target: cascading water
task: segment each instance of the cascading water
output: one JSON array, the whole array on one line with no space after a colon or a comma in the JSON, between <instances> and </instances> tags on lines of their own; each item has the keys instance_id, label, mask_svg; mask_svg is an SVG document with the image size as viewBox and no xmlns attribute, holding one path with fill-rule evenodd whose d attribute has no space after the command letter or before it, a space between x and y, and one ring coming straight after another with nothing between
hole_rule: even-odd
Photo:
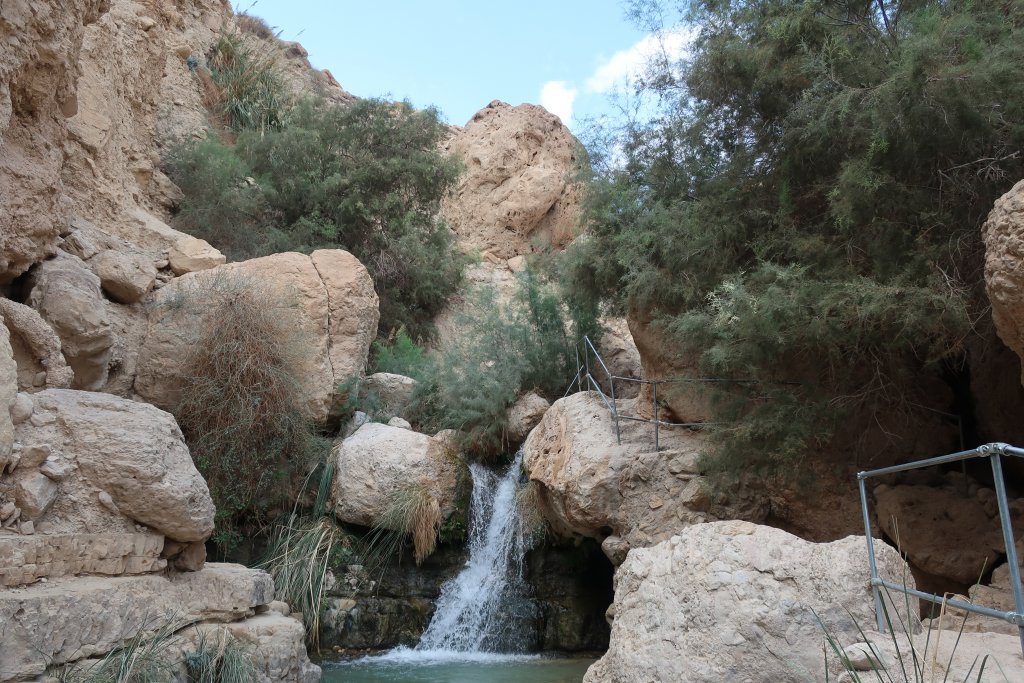
<instances>
[{"instance_id":1,"label":"cascading water","mask_svg":"<svg viewBox=\"0 0 1024 683\"><path fill-rule=\"evenodd\" d=\"M522 459L521 451L508 470L501 476L479 465L470 465L473 485L470 513L469 561L461 572L443 585L434 615L415 650L421 652L477 653L522 651L524 634L517 622L527 604L523 562L528 546L524 533L517 497Z\"/></svg>"}]
</instances>

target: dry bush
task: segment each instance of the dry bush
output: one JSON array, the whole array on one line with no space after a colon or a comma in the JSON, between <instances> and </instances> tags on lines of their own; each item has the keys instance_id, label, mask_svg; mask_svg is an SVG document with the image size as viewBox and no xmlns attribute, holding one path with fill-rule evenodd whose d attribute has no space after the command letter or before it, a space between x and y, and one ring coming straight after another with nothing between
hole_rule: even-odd
<instances>
[{"instance_id":1,"label":"dry bush","mask_svg":"<svg viewBox=\"0 0 1024 683\"><path fill-rule=\"evenodd\" d=\"M275 32L263 18L246 13L241 13L236 16L236 24L240 32L254 35L259 38L265 40L275 39L277 35Z\"/></svg>"},{"instance_id":2,"label":"dry bush","mask_svg":"<svg viewBox=\"0 0 1024 683\"><path fill-rule=\"evenodd\" d=\"M174 411L198 468L206 479L218 511L218 529L214 538L227 550L240 540L239 524L261 524L265 512L291 499L302 477L328 448L315 430L299 378L307 343L293 307L288 306L282 294L239 274L229 274L194 285L174 305L196 307L198 324L181 379L181 397Z\"/></svg>"}]
</instances>

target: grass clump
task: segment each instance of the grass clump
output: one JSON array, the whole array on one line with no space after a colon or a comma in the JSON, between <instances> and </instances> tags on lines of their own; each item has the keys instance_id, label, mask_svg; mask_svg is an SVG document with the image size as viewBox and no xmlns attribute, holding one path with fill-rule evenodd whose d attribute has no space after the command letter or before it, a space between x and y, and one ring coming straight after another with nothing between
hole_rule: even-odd
<instances>
[{"instance_id":1,"label":"grass clump","mask_svg":"<svg viewBox=\"0 0 1024 683\"><path fill-rule=\"evenodd\" d=\"M158 619L146 618L134 636L130 638L120 647L116 648L95 662L66 665L56 676L61 683L169 683L173 681L177 660L174 651L174 638L182 623L172 615Z\"/></svg>"},{"instance_id":2,"label":"grass clump","mask_svg":"<svg viewBox=\"0 0 1024 683\"><path fill-rule=\"evenodd\" d=\"M328 448L314 428L301 384L303 350L308 342L284 296L248 278L231 274L201 281L183 295L185 300L179 303L199 321L181 377L180 398L173 409L197 466L208 484L217 509L217 529L213 538L226 552L234 548L244 536L240 524L259 525L274 508L288 504L301 478Z\"/></svg>"},{"instance_id":3,"label":"grass clump","mask_svg":"<svg viewBox=\"0 0 1024 683\"><path fill-rule=\"evenodd\" d=\"M213 637L207 629L198 631L196 649L185 654L184 661L188 674L188 683L249 683L256 679L256 665L251 650L241 644L224 629L218 629Z\"/></svg>"},{"instance_id":4,"label":"grass clump","mask_svg":"<svg viewBox=\"0 0 1024 683\"><path fill-rule=\"evenodd\" d=\"M293 513L285 522L277 526L272 534L266 558L261 566L274 577L276 598L288 603L293 610L301 612L306 632L307 643L319 651L320 617L324 608L328 586L327 575L336 548L345 542L346 536L336 524L324 515L304 519Z\"/></svg>"},{"instance_id":5,"label":"grass clump","mask_svg":"<svg viewBox=\"0 0 1024 683\"><path fill-rule=\"evenodd\" d=\"M210 111L222 117L226 125L236 132L250 130L262 133L281 128L290 105L290 99L275 51L272 46L258 46L239 33L222 32L207 56L208 75L203 80L205 93L204 104ZM257 29L258 33L271 32L264 22L260 27L257 18L242 14L239 25Z\"/></svg>"}]
</instances>

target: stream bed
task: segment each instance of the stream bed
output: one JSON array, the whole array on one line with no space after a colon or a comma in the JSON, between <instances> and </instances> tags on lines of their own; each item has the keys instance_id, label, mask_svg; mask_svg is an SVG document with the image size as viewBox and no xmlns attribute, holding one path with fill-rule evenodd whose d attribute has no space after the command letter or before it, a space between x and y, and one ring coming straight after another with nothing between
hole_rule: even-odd
<instances>
[{"instance_id":1,"label":"stream bed","mask_svg":"<svg viewBox=\"0 0 1024 683\"><path fill-rule=\"evenodd\" d=\"M565 658L541 656L480 654L476 656L447 657L443 656L433 658L427 653L408 650L409 657L402 656L402 649L382 656L335 661L322 661L323 674L322 683L581 683L587 668L596 660L588 658Z\"/></svg>"}]
</instances>

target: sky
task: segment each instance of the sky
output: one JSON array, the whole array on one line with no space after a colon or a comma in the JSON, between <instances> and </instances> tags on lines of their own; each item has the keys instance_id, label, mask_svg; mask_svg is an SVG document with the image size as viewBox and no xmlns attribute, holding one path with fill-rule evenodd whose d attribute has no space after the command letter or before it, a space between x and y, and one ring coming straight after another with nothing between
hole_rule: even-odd
<instances>
[{"instance_id":1,"label":"sky","mask_svg":"<svg viewBox=\"0 0 1024 683\"><path fill-rule=\"evenodd\" d=\"M264 18L286 40L298 40L306 49L314 67L330 70L344 89L358 96L410 100L415 107L436 106L449 124L462 125L495 98L515 105L526 102L543 105L576 132L584 119L614 112L608 96L640 68L645 54L659 44L674 52L683 48L679 35L658 40L628 21L621 0L342 0L331 1L287 0L242 0L235 8Z\"/></svg>"}]
</instances>

